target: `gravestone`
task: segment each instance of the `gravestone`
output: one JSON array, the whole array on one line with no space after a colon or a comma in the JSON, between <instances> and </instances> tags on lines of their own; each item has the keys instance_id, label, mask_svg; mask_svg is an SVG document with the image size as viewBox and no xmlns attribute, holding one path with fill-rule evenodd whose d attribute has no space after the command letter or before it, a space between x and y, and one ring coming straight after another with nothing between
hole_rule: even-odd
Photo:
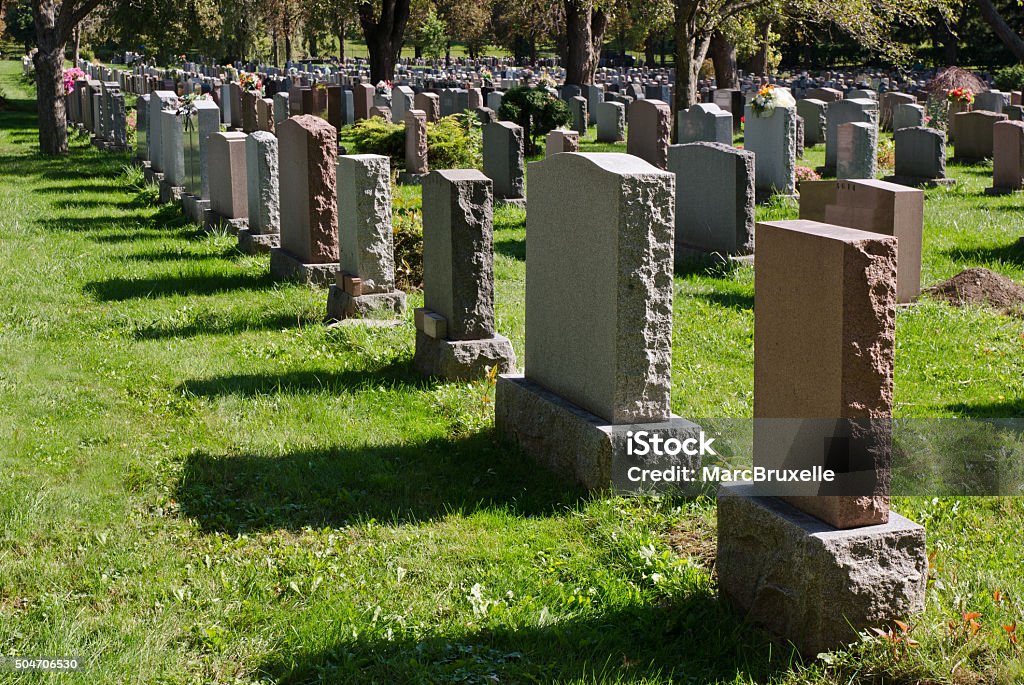
<instances>
[{"instance_id":1,"label":"gravestone","mask_svg":"<svg viewBox=\"0 0 1024 685\"><path fill-rule=\"evenodd\" d=\"M911 105L916 106L917 99L912 94L897 92L887 92L882 95L879 102L879 125L882 131L892 131L896 130L894 116L896 108L901 105Z\"/></svg>"},{"instance_id":2,"label":"gravestone","mask_svg":"<svg viewBox=\"0 0 1024 685\"><path fill-rule=\"evenodd\" d=\"M822 180L801 183L800 219L842 226L898 238L897 291L897 303L911 303L919 296L923 234L924 195L922 191L883 181L873 180L856 180L840 181Z\"/></svg>"},{"instance_id":3,"label":"gravestone","mask_svg":"<svg viewBox=\"0 0 1024 685\"><path fill-rule=\"evenodd\" d=\"M161 112L166 109L177 109L177 95L169 91L158 90L152 92L149 103L149 112L148 121L150 129L147 137L149 148L149 156L152 172L163 174L162 151L163 146L161 126L162 122Z\"/></svg>"},{"instance_id":4,"label":"gravestone","mask_svg":"<svg viewBox=\"0 0 1024 685\"><path fill-rule=\"evenodd\" d=\"M395 268L392 229L392 203L390 181L390 162L388 157L377 155L338 156L337 169L337 194L339 267L329 293L327 308L328 317L337 320L402 315L406 308L405 293L395 288ZM407 110L406 116L413 114L417 110Z\"/></svg>"},{"instance_id":5,"label":"gravestone","mask_svg":"<svg viewBox=\"0 0 1024 685\"><path fill-rule=\"evenodd\" d=\"M978 111L986 111L996 113L1003 113L1004 106L1009 103L1005 101L1004 94L997 90L992 90L976 93L973 105L973 110Z\"/></svg>"},{"instance_id":6,"label":"gravestone","mask_svg":"<svg viewBox=\"0 0 1024 685\"><path fill-rule=\"evenodd\" d=\"M429 123L436 123L440 118L440 107L439 96L434 93L421 92L416 94L414 99L415 109L420 110L425 112Z\"/></svg>"},{"instance_id":7,"label":"gravestone","mask_svg":"<svg viewBox=\"0 0 1024 685\"><path fill-rule=\"evenodd\" d=\"M564 129L554 129L547 134L546 139L545 157L560 153L569 152L579 152L579 136L577 132Z\"/></svg>"},{"instance_id":8,"label":"gravestone","mask_svg":"<svg viewBox=\"0 0 1024 685\"><path fill-rule=\"evenodd\" d=\"M923 106L916 104L900 103L894 107L892 115L892 129L894 132L903 128L922 127L925 125L926 110Z\"/></svg>"},{"instance_id":9,"label":"gravestone","mask_svg":"<svg viewBox=\"0 0 1024 685\"><path fill-rule=\"evenodd\" d=\"M840 179L865 179L874 178L877 174L876 129L871 123L852 122L838 125L837 130L837 165L836 176Z\"/></svg>"},{"instance_id":10,"label":"gravestone","mask_svg":"<svg viewBox=\"0 0 1024 685\"><path fill-rule=\"evenodd\" d=\"M985 191L989 194L1003 194L1018 191L1024 188L1024 122L1018 121L1003 121L993 124L993 186Z\"/></svg>"},{"instance_id":11,"label":"gravestone","mask_svg":"<svg viewBox=\"0 0 1024 685\"><path fill-rule=\"evenodd\" d=\"M663 437L680 439L700 429L670 413L672 343L674 176L630 154L560 154L530 165L527 227L526 348L525 376L501 376L498 381L495 400L495 427L538 461L591 489L628 488L630 430L645 430ZM573 217L573 230L566 230L566 216ZM692 466L694 462L684 457L680 466Z\"/></svg>"},{"instance_id":12,"label":"gravestone","mask_svg":"<svg viewBox=\"0 0 1024 685\"><path fill-rule=\"evenodd\" d=\"M327 88L327 122L339 130L345 125L343 107L344 89L339 85L329 85Z\"/></svg>"},{"instance_id":13,"label":"gravestone","mask_svg":"<svg viewBox=\"0 0 1024 685\"><path fill-rule=\"evenodd\" d=\"M136 158L142 162L145 167L149 161L148 136L148 120L150 108L149 104L151 96L146 94L138 96L136 103Z\"/></svg>"},{"instance_id":14,"label":"gravestone","mask_svg":"<svg viewBox=\"0 0 1024 685\"><path fill-rule=\"evenodd\" d=\"M715 104L696 104L686 110L680 111L677 117L677 136L680 144L696 142L712 142L732 145L732 117L730 113L722 110Z\"/></svg>"},{"instance_id":15,"label":"gravestone","mask_svg":"<svg viewBox=\"0 0 1024 685\"><path fill-rule=\"evenodd\" d=\"M496 333L494 320L493 233L491 181L478 170L441 170L432 172L423 180L423 251L424 307L416 310L416 346L413 365L422 374L441 378L467 380L483 378L493 366L506 373L515 371L515 355L509 339Z\"/></svg>"},{"instance_id":16,"label":"gravestone","mask_svg":"<svg viewBox=\"0 0 1024 685\"><path fill-rule=\"evenodd\" d=\"M277 137L268 132L258 131L248 136L245 145L248 221L247 227L238 231L238 246L241 251L248 254L265 253L280 245L279 151Z\"/></svg>"},{"instance_id":17,"label":"gravestone","mask_svg":"<svg viewBox=\"0 0 1024 685\"><path fill-rule=\"evenodd\" d=\"M797 101L797 114L804 119L804 146L812 146L824 143L826 138L826 115L828 104L822 100L810 99L802 99Z\"/></svg>"},{"instance_id":18,"label":"gravestone","mask_svg":"<svg viewBox=\"0 0 1024 685\"><path fill-rule=\"evenodd\" d=\"M570 112L572 119L572 129L576 131L582 138L587 134L589 118L587 99L581 96L573 96L568 102Z\"/></svg>"},{"instance_id":19,"label":"gravestone","mask_svg":"<svg viewBox=\"0 0 1024 685\"><path fill-rule=\"evenodd\" d=\"M228 84L228 101L230 104L228 111L229 119L229 126L237 130L242 128L243 123L242 102L242 91L239 83L232 82Z\"/></svg>"},{"instance_id":20,"label":"gravestone","mask_svg":"<svg viewBox=\"0 0 1024 685\"><path fill-rule=\"evenodd\" d=\"M603 102L604 98L604 86L600 84L590 84L583 87L583 95L587 98L588 120L588 124L593 125L597 123L596 109L599 103Z\"/></svg>"},{"instance_id":21,"label":"gravestone","mask_svg":"<svg viewBox=\"0 0 1024 685\"><path fill-rule=\"evenodd\" d=\"M505 121L499 121L486 124L483 128L483 160L484 174L492 180L495 204L513 204L525 207L524 150L525 143L524 130L520 125Z\"/></svg>"},{"instance_id":22,"label":"gravestone","mask_svg":"<svg viewBox=\"0 0 1024 685\"><path fill-rule=\"evenodd\" d=\"M240 91L241 127L242 131L246 133L250 133L259 129L258 125L257 102L260 98L259 93L254 91Z\"/></svg>"},{"instance_id":23,"label":"gravestone","mask_svg":"<svg viewBox=\"0 0 1024 685\"><path fill-rule=\"evenodd\" d=\"M405 129L405 171L399 176L399 181L404 184L419 184L424 176L429 172L427 131L426 124L426 113L421 110L411 109L405 111L404 119Z\"/></svg>"},{"instance_id":24,"label":"gravestone","mask_svg":"<svg viewBox=\"0 0 1024 685\"><path fill-rule=\"evenodd\" d=\"M644 99L633 102L628 109L628 124L627 153L638 157L663 170L667 168L668 148L671 136L671 109L668 104L659 100Z\"/></svg>"},{"instance_id":25,"label":"gravestone","mask_svg":"<svg viewBox=\"0 0 1024 685\"><path fill-rule=\"evenodd\" d=\"M874 131L874 139L877 144L877 118L878 114L877 103L872 100L864 99L846 99L830 103L826 113L826 156L824 170L826 174L836 174L838 143L838 128L840 124L857 122L870 124Z\"/></svg>"},{"instance_id":26,"label":"gravestone","mask_svg":"<svg viewBox=\"0 0 1024 685\"><path fill-rule=\"evenodd\" d=\"M374 102L375 89L372 85L364 83L353 85L354 119L356 121L370 118L370 110Z\"/></svg>"},{"instance_id":27,"label":"gravestone","mask_svg":"<svg viewBox=\"0 0 1024 685\"><path fill-rule=\"evenodd\" d=\"M596 108L597 130L597 142L608 143L616 143L625 140L626 108L624 104L613 101L605 101L597 104Z\"/></svg>"},{"instance_id":28,"label":"gravestone","mask_svg":"<svg viewBox=\"0 0 1024 685\"><path fill-rule=\"evenodd\" d=\"M175 110L162 110L160 114L161 148L160 157L162 167L163 177L159 182L159 195L161 203L178 202L184 190L185 182L184 147L183 124L182 118L178 116Z\"/></svg>"},{"instance_id":29,"label":"gravestone","mask_svg":"<svg viewBox=\"0 0 1024 685\"><path fill-rule=\"evenodd\" d=\"M274 116L275 126L279 125L289 117L289 94L286 92L279 92L274 94L273 98L274 104Z\"/></svg>"},{"instance_id":30,"label":"gravestone","mask_svg":"<svg viewBox=\"0 0 1024 685\"><path fill-rule=\"evenodd\" d=\"M719 255L724 258L753 254L754 249L755 173L755 154L720 143L700 142L669 146L669 169L676 177L676 194L675 247L677 263L692 250Z\"/></svg>"},{"instance_id":31,"label":"gravestone","mask_svg":"<svg viewBox=\"0 0 1024 685\"><path fill-rule=\"evenodd\" d=\"M379 117L388 123L392 123L392 114L390 108L386 106L381 106L375 105L369 109L369 118Z\"/></svg>"},{"instance_id":32,"label":"gravestone","mask_svg":"<svg viewBox=\"0 0 1024 685\"><path fill-rule=\"evenodd\" d=\"M716 89L713 94L713 102L721 109L730 113L733 118L733 132L737 133L741 131L745 105L745 98L742 92L738 89Z\"/></svg>"},{"instance_id":33,"label":"gravestone","mask_svg":"<svg viewBox=\"0 0 1024 685\"><path fill-rule=\"evenodd\" d=\"M500 91L493 91L488 93L486 99L486 106L496 113L500 110L503 101L504 93Z\"/></svg>"},{"instance_id":34,"label":"gravestone","mask_svg":"<svg viewBox=\"0 0 1024 685\"><path fill-rule=\"evenodd\" d=\"M755 154L755 187L758 194L762 196L777 194L790 196L796 192L795 176L796 160L796 107L777 107L767 116L756 116L748 103L746 110L744 140L745 149L749 150Z\"/></svg>"},{"instance_id":35,"label":"gravestone","mask_svg":"<svg viewBox=\"0 0 1024 685\"><path fill-rule=\"evenodd\" d=\"M414 108L414 100L415 94L411 87L399 85L392 90L392 113L395 122L405 121L405 113Z\"/></svg>"},{"instance_id":36,"label":"gravestone","mask_svg":"<svg viewBox=\"0 0 1024 685\"><path fill-rule=\"evenodd\" d=\"M956 136L955 143L955 159L960 162L972 163L987 159L991 159L993 154L993 128L995 123L1008 120L1008 115L985 111L972 111L954 114Z\"/></svg>"},{"instance_id":37,"label":"gravestone","mask_svg":"<svg viewBox=\"0 0 1024 685\"><path fill-rule=\"evenodd\" d=\"M842 100L843 96L842 91L833 88L823 87L821 88L812 88L807 90L805 94L806 99L813 99L822 101L826 103L830 103Z\"/></svg>"},{"instance_id":38,"label":"gravestone","mask_svg":"<svg viewBox=\"0 0 1024 685\"><path fill-rule=\"evenodd\" d=\"M207 224L211 226L224 225L232 232L236 233L247 226L248 213L246 143L247 136L242 131L210 134L207 143L210 192L210 210Z\"/></svg>"},{"instance_id":39,"label":"gravestone","mask_svg":"<svg viewBox=\"0 0 1024 685\"><path fill-rule=\"evenodd\" d=\"M858 460L836 476L836 483L775 484L771 487L727 484L718 491L718 565L720 595L753 620L806 655L814 656L859 639L858 631L923 612L928 567L924 528L888 510L888 472L890 460L888 425L891 420L895 324L896 238L854 229L801 220L758 224L755 297L754 465L771 469L813 463L822 467L834 461L835 445L847 445Z\"/></svg>"},{"instance_id":40,"label":"gravestone","mask_svg":"<svg viewBox=\"0 0 1024 685\"><path fill-rule=\"evenodd\" d=\"M288 118L278 129L281 224L281 246L271 250L271 273L276 277L326 285L333 282L338 260L336 187L337 131L324 120L310 114Z\"/></svg>"},{"instance_id":41,"label":"gravestone","mask_svg":"<svg viewBox=\"0 0 1024 685\"><path fill-rule=\"evenodd\" d=\"M909 127L896 130L894 134L895 150L895 175L884 180L904 185L916 187L921 186L954 185L956 180L946 178L946 150L945 135L939 130L922 127Z\"/></svg>"},{"instance_id":42,"label":"gravestone","mask_svg":"<svg viewBox=\"0 0 1024 685\"><path fill-rule=\"evenodd\" d=\"M110 149L116 151L123 151L129 149L127 137L127 123L125 107L124 94L118 91L111 94L110 98L112 118L112 137Z\"/></svg>"}]
</instances>

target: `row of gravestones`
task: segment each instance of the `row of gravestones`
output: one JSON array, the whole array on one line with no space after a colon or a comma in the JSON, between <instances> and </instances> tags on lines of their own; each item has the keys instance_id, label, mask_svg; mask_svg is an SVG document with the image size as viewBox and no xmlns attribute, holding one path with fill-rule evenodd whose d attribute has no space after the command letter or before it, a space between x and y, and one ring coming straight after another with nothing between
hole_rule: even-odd
<instances>
[{"instance_id":1,"label":"row of gravestones","mask_svg":"<svg viewBox=\"0 0 1024 685\"><path fill-rule=\"evenodd\" d=\"M517 375L513 346L495 327L492 229L495 183L477 170L438 170L423 176L424 307L415 312L415 368L429 376L476 379L495 366L502 372L495 400L496 428L540 461L594 489L623 481L631 430L639 427L667 438L692 439L700 427L670 413L673 265L680 236L677 207L692 215L696 195L721 198L705 215L713 217L732 205L747 234L738 239L752 243L752 153L715 143L698 142L665 149L664 170L633 154L552 154L531 167L528 211L525 375ZM877 181L828 181L803 187L800 221L761 224L757 228L755 407L756 418L807 416L840 420L887 419L891 414L895 305L917 294L924 195L920 191ZM297 114L277 124L275 132L220 132L220 111L214 102L197 102L196 141L207 131L198 197L180 190L181 202L210 202L208 216L246 214L239 232L266 239L275 276L329 284L328 308L332 318L393 317L405 310L405 297L395 286L391 223L390 166L385 156L338 154L336 129L320 117ZM719 510L719 575L722 592L773 631L812 655L855 637L856 630L923 609L926 563L923 528L888 512L887 453L874 449L869 493L775 500L741 488L723 489ZM147 177L170 185L186 179L183 151L190 132L176 113L176 94L160 91L139 99ZM755 463L777 463L771 443L755 439ZM657 104L654 130L665 140L668 127ZM421 126L427 114L415 109L405 113L410 126ZM719 168L724 183L699 188Z\"/></svg>"},{"instance_id":2,"label":"row of gravestones","mask_svg":"<svg viewBox=\"0 0 1024 685\"><path fill-rule=\"evenodd\" d=\"M65 97L65 112L68 126L91 136L91 141L97 148L114 151L123 151L128 149L128 135L126 111L124 94L116 81L105 82L83 79L79 79L74 82L72 90Z\"/></svg>"}]
</instances>

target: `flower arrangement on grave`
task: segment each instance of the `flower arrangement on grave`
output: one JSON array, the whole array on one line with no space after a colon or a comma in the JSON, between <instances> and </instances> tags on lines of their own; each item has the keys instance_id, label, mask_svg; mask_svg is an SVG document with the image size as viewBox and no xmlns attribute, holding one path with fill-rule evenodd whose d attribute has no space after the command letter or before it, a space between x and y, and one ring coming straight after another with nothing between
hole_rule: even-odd
<instances>
[{"instance_id":1,"label":"flower arrangement on grave","mask_svg":"<svg viewBox=\"0 0 1024 685\"><path fill-rule=\"evenodd\" d=\"M185 131L193 130L194 118L197 114L196 101L209 99L206 94L193 92L181 96L178 100L178 105L175 111L176 116L184 121L185 125Z\"/></svg>"},{"instance_id":2,"label":"flower arrangement on grave","mask_svg":"<svg viewBox=\"0 0 1024 685\"><path fill-rule=\"evenodd\" d=\"M382 80L376 84L376 94L386 98L391 96L392 90L392 85L393 85L391 81L384 81Z\"/></svg>"},{"instance_id":3,"label":"flower arrangement on grave","mask_svg":"<svg viewBox=\"0 0 1024 685\"><path fill-rule=\"evenodd\" d=\"M544 88L554 88L557 86L557 82L546 72L542 72L538 79L538 86Z\"/></svg>"},{"instance_id":4,"label":"flower arrangement on grave","mask_svg":"<svg viewBox=\"0 0 1024 685\"><path fill-rule=\"evenodd\" d=\"M795 106L795 100L788 91L776 88L774 84L767 84L761 88L751 101L751 108L756 117L763 118L771 117L777 107L791 107Z\"/></svg>"},{"instance_id":5,"label":"flower arrangement on grave","mask_svg":"<svg viewBox=\"0 0 1024 685\"><path fill-rule=\"evenodd\" d=\"M79 78L85 78L85 72L76 66L68 69L64 69L62 74L63 82L66 94L71 94L74 89L74 82Z\"/></svg>"},{"instance_id":6,"label":"flower arrangement on grave","mask_svg":"<svg viewBox=\"0 0 1024 685\"><path fill-rule=\"evenodd\" d=\"M975 99L973 91L964 87L960 87L948 90L946 97L950 103L961 104L969 106L973 104Z\"/></svg>"},{"instance_id":7,"label":"flower arrangement on grave","mask_svg":"<svg viewBox=\"0 0 1024 685\"><path fill-rule=\"evenodd\" d=\"M249 72L243 72L239 74L239 84L242 90L246 92L262 96L263 92L263 82L257 74Z\"/></svg>"},{"instance_id":8,"label":"flower arrangement on grave","mask_svg":"<svg viewBox=\"0 0 1024 685\"><path fill-rule=\"evenodd\" d=\"M804 181L817 181L821 180L821 177L813 168L805 166L797 166L795 169L795 175L797 183Z\"/></svg>"}]
</instances>

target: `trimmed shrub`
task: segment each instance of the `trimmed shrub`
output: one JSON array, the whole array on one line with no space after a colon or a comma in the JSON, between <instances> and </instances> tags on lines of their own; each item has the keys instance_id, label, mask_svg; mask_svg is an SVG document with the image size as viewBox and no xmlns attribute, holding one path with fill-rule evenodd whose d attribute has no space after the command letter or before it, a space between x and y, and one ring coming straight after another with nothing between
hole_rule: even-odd
<instances>
[{"instance_id":1,"label":"trimmed shrub","mask_svg":"<svg viewBox=\"0 0 1024 685\"><path fill-rule=\"evenodd\" d=\"M571 115L567 104L542 87L534 88L523 86L511 89L505 93L498 115L503 120L512 121L523 127L526 140L527 154L534 154L537 150L536 138L545 135L557 127L570 125Z\"/></svg>"},{"instance_id":2,"label":"trimmed shrub","mask_svg":"<svg viewBox=\"0 0 1024 685\"><path fill-rule=\"evenodd\" d=\"M482 138L480 128L474 117L456 115L442 118L438 123L427 123L428 160L431 168L443 169L460 168L479 168L482 164ZM343 129L342 140L354 154L374 154L388 156L391 160L392 168L404 168L405 142L405 129L403 124L391 124L378 117L361 120Z\"/></svg>"}]
</instances>

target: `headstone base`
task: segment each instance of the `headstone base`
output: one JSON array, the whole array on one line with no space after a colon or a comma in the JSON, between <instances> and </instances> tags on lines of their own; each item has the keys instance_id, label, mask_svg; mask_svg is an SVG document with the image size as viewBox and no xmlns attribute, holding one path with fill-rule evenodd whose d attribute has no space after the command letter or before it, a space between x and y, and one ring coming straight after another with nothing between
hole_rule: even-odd
<instances>
[{"instance_id":1,"label":"headstone base","mask_svg":"<svg viewBox=\"0 0 1024 685\"><path fill-rule=\"evenodd\" d=\"M689 261L708 261L715 264L736 265L750 265L754 264L754 254L739 255L723 254L719 252L713 252L691 245L681 245L677 244L675 251L675 261L676 267Z\"/></svg>"},{"instance_id":2,"label":"headstone base","mask_svg":"<svg viewBox=\"0 0 1024 685\"><path fill-rule=\"evenodd\" d=\"M335 284L330 286L327 305L327 317L334 320L373 318L373 313L384 312L401 316L406 312L406 294L399 290L355 296L350 294Z\"/></svg>"},{"instance_id":3,"label":"headstone base","mask_svg":"<svg viewBox=\"0 0 1024 685\"><path fill-rule=\"evenodd\" d=\"M775 498L751 496L755 489L748 485L724 485L718 493L718 548L717 565L721 595L778 638L792 643L802 654L812 657L858 640L857 632L872 627L883 627L894 619L905 619L924 610L928 563L924 527L891 512L887 524L839 530Z\"/></svg>"},{"instance_id":4,"label":"headstone base","mask_svg":"<svg viewBox=\"0 0 1024 685\"><path fill-rule=\"evenodd\" d=\"M1011 194L1020 192L1024 189L1020 188L1000 187L989 187L984 190L986 195L995 196Z\"/></svg>"},{"instance_id":5,"label":"headstone base","mask_svg":"<svg viewBox=\"0 0 1024 685\"><path fill-rule=\"evenodd\" d=\"M334 281L338 263L314 264L305 264L298 258L282 248L278 247L270 250L270 267L271 275L281 280L290 280L324 286L330 286Z\"/></svg>"},{"instance_id":6,"label":"headstone base","mask_svg":"<svg viewBox=\"0 0 1024 685\"><path fill-rule=\"evenodd\" d=\"M761 189L755 190L755 203L762 205L768 204L772 202L774 197L785 201L789 200L796 201L800 198L798 194L785 194Z\"/></svg>"},{"instance_id":7,"label":"headstone base","mask_svg":"<svg viewBox=\"0 0 1024 685\"><path fill-rule=\"evenodd\" d=\"M495 403L495 426L498 432L508 437L539 462L590 490L602 490L610 487L620 492L637 492L637 484L628 479L628 470L640 460L627 454L627 431L644 430L660 435L663 439L674 438L682 440L699 434L700 426L674 415L666 422L625 426L615 426L520 375L504 375L497 380ZM685 468L700 468L700 456L688 457L681 454L673 460L675 465Z\"/></svg>"},{"instance_id":8,"label":"headstone base","mask_svg":"<svg viewBox=\"0 0 1024 685\"><path fill-rule=\"evenodd\" d=\"M883 178L884 181L915 188L928 187L928 188L939 187L955 186L957 181L951 178L930 178L903 176L887 176Z\"/></svg>"},{"instance_id":9,"label":"headstone base","mask_svg":"<svg viewBox=\"0 0 1024 685\"><path fill-rule=\"evenodd\" d=\"M398 174L397 181L398 185L404 185L417 186L422 184L422 180L428 174L417 174L404 171Z\"/></svg>"},{"instance_id":10,"label":"headstone base","mask_svg":"<svg viewBox=\"0 0 1024 685\"><path fill-rule=\"evenodd\" d=\"M152 166L144 167L144 179L147 184L151 183L158 184L164 179L164 174L153 169Z\"/></svg>"},{"instance_id":11,"label":"headstone base","mask_svg":"<svg viewBox=\"0 0 1024 685\"><path fill-rule=\"evenodd\" d=\"M182 194L184 193L184 187L180 186L175 186L162 177L159 182L159 202L163 204L180 202Z\"/></svg>"},{"instance_id":12,"label":"headstone base","mask_svg":"<svg viewBox=\"0 0 1024 685\"><path fill-rule=\"evenodd\" d=\"M214 210L207 210L204 214L204 228L211 230L222 227L228 231L231 235L237 235L240 231L248 228L248 219L244 218L227 218L222 216Z\"/></svg>"},{"instance_id":13,"label":"headstone base","mask_svg":"<svg viewBox=\"0 0 1024 685\"><path fill-rule=\"evenodd\" d=\"M510 341L506 337L496 334L491 338L455 341L430 337L421 331L417 330L415 351L413 365L418 372L427 376L456 380L475 380L485 377L488 368L497 365L500 373L514 373L516 369L516 357Z\"/></svg>"},{"instance_id":14,"label":"headstone base","mask_svg":"<svg viewBox=\"0 0 1024 685\"><path fill-rule=\"evenodd\" d=\"M502 206L512 206L526 210L527 205L527 198L494 198L494 204L495 208Z\"/></svg>"},{"instance_id":15,"label":"headstone base","mask_svg":"<svg viewBox=\"0 0 1024 685\"><path fill-rule=\"evenodd\" d=\"M238 231L238 248L241 252L251 255L268 253L273 249L280 247L280 234L254 234L247 227Z\"/></svg>"}]
</instances>

